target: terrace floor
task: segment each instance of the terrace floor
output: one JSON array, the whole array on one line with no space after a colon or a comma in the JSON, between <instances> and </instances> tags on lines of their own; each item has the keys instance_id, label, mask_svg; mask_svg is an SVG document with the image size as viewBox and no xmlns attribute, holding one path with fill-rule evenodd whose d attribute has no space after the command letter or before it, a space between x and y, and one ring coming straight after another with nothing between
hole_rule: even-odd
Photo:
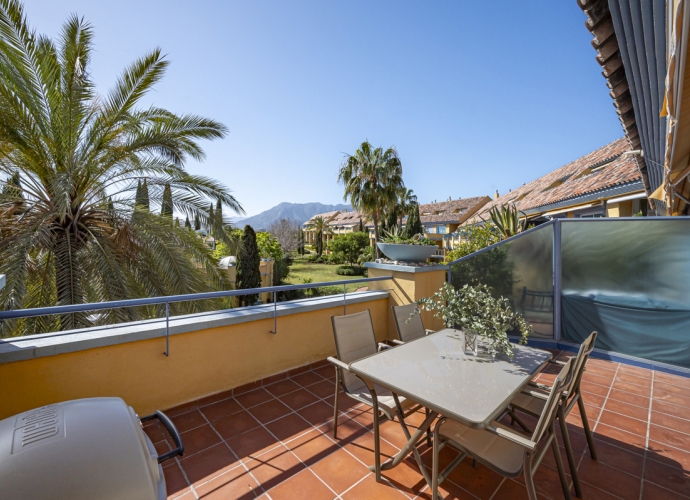
<instances>
[{"instance_id":1,"label":"terrace floor","mask_svg":"<svg viewBox=\"0 0 690 500\"><path fill-rule=\"evenodd\" d=\"M185 456L166 463L164 470L169 498L196 499L334 499L379 499L430 498L429 490L411 456L397 468L383 473L384 483L377 483L367 466L373 463L372 411L343 396L337 439L332 438L334 371L325 361L172 409L169 413L183 437ZM571 439L576 452L584 499L665 499L690 498L690 379L597 359L590 359L581 385L595 439L598 462L589 458L577 408L568 418ZM447 498L514 499L528 498L521 478L507 480L480 464L475 470L467 458L440 487ZM541 498L563 498L552 454L548 453L534 480ZM382 424L382 452L391 457L406 441L397 421ZM161 453L170 446L156 421L144 428ZM423 444L425 466L431 466L430 451ZM419 425L424 415L416 413L407 422ZM453 451L444 449L444 460L451 460ZM539 378L550 381L554 375L545 372ZM553 351L563 360L567 353ZM566 468L565 451L561 449Z\"/></svg>"}]
</instances>

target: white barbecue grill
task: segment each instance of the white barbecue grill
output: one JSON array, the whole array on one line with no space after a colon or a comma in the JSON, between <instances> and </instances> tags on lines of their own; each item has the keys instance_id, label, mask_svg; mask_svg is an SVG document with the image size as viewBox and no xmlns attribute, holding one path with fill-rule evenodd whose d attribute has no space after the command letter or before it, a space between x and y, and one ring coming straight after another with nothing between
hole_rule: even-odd
<instances>
[{"instance_id":1,"label":"white barbecue grill","mask_svg":"<svg viewBox=\"0 0 690 500\"><path fill-rule=\"evenodd\" d=\"M29 411L0 421L0 498L18 500L50 499L59 500L89 499L108 500L161 500L166 498L165 481L160 463L184 452L179 434L170 420L161 412L145 417L141 421L157 418L169 432L177 448L159 457L135 413L121 398L89 398L58 403Z\"/></svg>"}]
</instances>

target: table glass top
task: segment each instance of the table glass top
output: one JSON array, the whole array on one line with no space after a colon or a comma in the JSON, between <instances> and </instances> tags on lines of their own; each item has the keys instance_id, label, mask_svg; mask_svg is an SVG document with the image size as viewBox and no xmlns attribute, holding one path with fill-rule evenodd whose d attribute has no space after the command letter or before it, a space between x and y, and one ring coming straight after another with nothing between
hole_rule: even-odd
<instances>
[{"instance_id":1,"label":"table glass top","mask_svg":"<svg viewBox=\"0 0 690 500\"><path fill-rule=\"evenodd\" d=\"M351 369L359 375L446 416L453 418L472 427L483 427L490 423L533 376L552 357L550 352L524 346L514 345L514 360L505 355L498 355L493 361L480 340L480 350L477 356L464 354L464 337L461 331L446 329L422 338L362 359L351 364Z\"/></svg>"}]
</instances>

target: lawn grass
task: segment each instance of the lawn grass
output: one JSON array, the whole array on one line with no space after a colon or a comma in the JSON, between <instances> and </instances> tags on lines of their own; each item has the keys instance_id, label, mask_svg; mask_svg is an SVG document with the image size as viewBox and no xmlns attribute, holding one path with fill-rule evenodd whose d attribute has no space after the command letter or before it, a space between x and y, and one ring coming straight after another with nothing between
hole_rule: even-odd
<instances>
[{"instance_id":1,"label":"lawn grass","mask_svg":"<svg viewBox=\"0 0 690 500\"><path fill-rule=\"evenodd\" d=\"M292 264L288 278L286 279L286 283L295 284L302 284L304 279L308 278L315 282L323 282L347 280L361 278L363 276L341 276L335 273L338 265L328 264L320 264L307 262L308 255L302 256L296 255ZM355 283L350 285L346 285L347 292L352 292L361 287L366 286L366 283Z\"/></svg>"}]
</instances>

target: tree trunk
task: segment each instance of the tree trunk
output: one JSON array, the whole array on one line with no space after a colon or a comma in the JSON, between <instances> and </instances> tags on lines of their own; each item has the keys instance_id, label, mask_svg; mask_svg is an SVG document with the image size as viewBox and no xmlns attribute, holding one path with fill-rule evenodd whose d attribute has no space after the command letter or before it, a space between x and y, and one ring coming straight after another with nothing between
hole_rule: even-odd
<instances>
[{"instance_id":1,"label":"tree trunk","mask_svg":"<svg viewBox=\"0 0 690 500\"><path fill-rule=\"evenodd\" d=\"M73 237L68 228L59 232L56 237L55 248L55 274L57 297L57 305L70 305L83 303L84 294L83 293L78 258L78 249ZM67 330L91 326L84 313L64 314L60 315L60 330Z\"/></svg>"},{"instance_id":2,"label":"tree trunk","mask_svg":"<svg viewBox=\"0 0 690 500\"><path fill-rule=\"evenodd\" d=\"M374 212L373 215L374 229L375 243L374 243L376 251L376 256L377 258L381 258L381 254L380 249L379 249L377 244L379 240L378 216L378 212Z\"/></svg>"}]
</instances>

